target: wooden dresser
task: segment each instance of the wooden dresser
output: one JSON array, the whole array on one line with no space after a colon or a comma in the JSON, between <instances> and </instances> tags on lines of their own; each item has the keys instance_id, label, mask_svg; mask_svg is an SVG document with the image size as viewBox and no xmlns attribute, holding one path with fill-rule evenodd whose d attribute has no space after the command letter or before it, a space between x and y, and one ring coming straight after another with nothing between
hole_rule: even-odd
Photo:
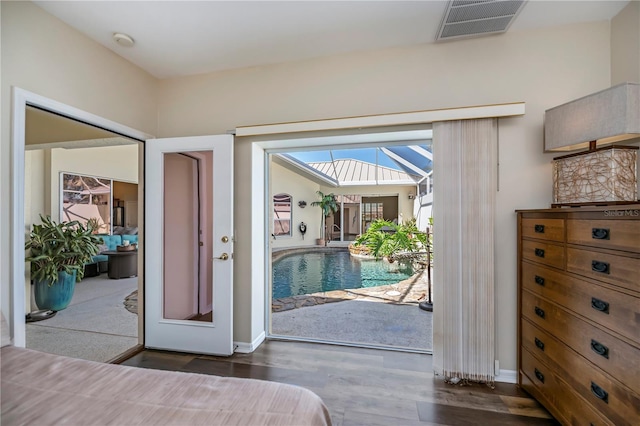
<instances>
[{"instance_id":1,"label":"wooden dresser","mask_svg":"<svg viewBox=\"0 0 640 426\"><path fill-rule=\"evenodd\" d=\"M563 424L596 425L640 425L640 204L623 206L569 208L518 211L518 381L520 386L538 400Z\"/></svg>"}]
</instances>

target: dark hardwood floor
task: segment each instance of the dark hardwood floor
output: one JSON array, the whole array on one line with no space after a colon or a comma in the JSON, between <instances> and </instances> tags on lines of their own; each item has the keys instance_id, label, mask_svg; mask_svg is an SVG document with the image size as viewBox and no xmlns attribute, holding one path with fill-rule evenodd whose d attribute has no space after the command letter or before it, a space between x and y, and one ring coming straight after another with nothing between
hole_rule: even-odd
<instances>
[{"instance_id":1,"label":"dark hardwood floor","mask_svg":"<svg viewBox=\"0 0 640 426\"><path fill-rule=\"evenodd\" d=\"M537 402L512 384L496 383L495 389L476 384L464 386L446 384L432 373L431 356L418 354L297 342L266 341L252 354L236 354L229 358L145 350L121 364L131 366L266 380L297 385L310 389L321 397L329 409L334 425L422 425L553 425L557 424Z\"/></svg>"}]
</instances>

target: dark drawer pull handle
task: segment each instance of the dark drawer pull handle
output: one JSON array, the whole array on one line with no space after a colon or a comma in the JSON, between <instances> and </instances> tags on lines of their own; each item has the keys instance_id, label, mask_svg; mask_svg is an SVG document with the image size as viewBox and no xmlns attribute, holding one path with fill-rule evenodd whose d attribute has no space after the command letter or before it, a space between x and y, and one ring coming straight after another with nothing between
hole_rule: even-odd
<instances>
[{"instance_id":1,"label":"dark drawer pull handle","mask_svg":"<svg viewBox=\"0 0 640 426\"><path fill-rule=\"evenodd\" d=\"M611 239L610 238L610 233L609 229L605 228L592 228L592 239L607 240Z\"/></svg>"},{"instance_id":2,"label":"dark drawer pull handle","mask_svg":"<svg viewBox=\"0 0 640 426\"><path fill-rule=\"evenodd\" d=\"M545 231L545 226L540 224L536 224L535 223L534 228L535 233L544 233Z\"/></svg>"},{"instance_id":3,"label":"dark drawer pull handle","mask_svg":"<svg viewBox=\"0 0 640 426\"><path fill-rule=\"evenodd\" d=\"M542 277L536 275L534 279L535 279L535 283L541 286L544 286L545 282L545 279Z\"/></svg>"},{"instance_id":4,"label":"dark drawer pull handle","mask_svg":"<svg viewBox=\"0 0 640 426\"><path fill-rule=\"evenodd\" d=\"M537 338L535 338L535 344L540 350L544 351L544 346L545 348L544 342L543 342Z\"/></svg>"},{"instance_id":5,"label":"dark drawer pull handle","mask_svg":"<svg viewBox=\"0 0 640 426\"><path fill-rule=\"evenodd\" d=\"M591 342L591 347L594 352L601 356L602 356L607 359L610 358L608 354L609 350L608 348L597 341L592 339Z\"/></svg>"},{"instance_id":6,"label":"dark drawer pull handle","mask_svg":"<svg viewBox=\"0 0 640 426\"><path fill-rule=\"evenodd\" d=\"M607 392L599 386L593 382L591 382L591 390L594 395L598 398L602 400L606 403L608 404L608 392Z\"/></svg>"},{"instance_id":7,"label":"dark drawer pull handle","mask_svg":"<svg viewBox=\"0 0 640 426\"><path fill-rule=\"evenodd\" d=\"M593 309L597 310L604 313L609 313L609 303L596 298L592 297L591 301L591 305Z\"/></svg>"},{"instance_id":8,"label":"dark drawer pull handle","mask_svg":"<svg viewBox=\"0 0 640 426\"><path fill-rule=\"evenodd\" d=\"M543 249L536 248L534 252L536 257L544 258L545 252Z\"/></svg>"},{"instance_id":9,"label":"dark drawer pull handle","mask_svg":"<svg viewBox=\"0 0 640 426\"><path fill-rule=\"evenodd\" d=\"M609 263L595 260L593 260L592 263L592 271L600 273L609 274L610 272L610 267Z\"/></svg>"},{"instance_id":10,"label":"dark drawer pull handle","mask_svg":"<svg viewBox=\"0 0 640 426\"><path fill-rule=\"evenodd\" d=\"M534 310L536 315L544 319L545 317L545 311L542 309L536 306Z\"/></svg>"},{"instance_id":11,"label":"dark drawer pull handle","mask_svg":"<svg viewBox=\"0 0 640 426\"><path fill-rule=\"evenodd\" d=\"M536 367L534 370L534 373L536 377L540 382L544 383L544 376ZM593 382L592 385L593 387Z\"/></svg>"}]
</instances>

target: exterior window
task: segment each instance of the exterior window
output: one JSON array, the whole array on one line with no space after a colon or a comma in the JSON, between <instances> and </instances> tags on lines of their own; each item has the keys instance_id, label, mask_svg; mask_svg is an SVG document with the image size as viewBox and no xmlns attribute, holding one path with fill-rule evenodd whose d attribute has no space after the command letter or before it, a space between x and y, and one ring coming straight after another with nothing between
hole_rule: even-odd
<instances>
[{"instance_id":1,"label":"exterior window","mask_svg":"<svg viewBox=\"0 0 640 426\"><path fill-rule=\"evenodd\" d=\"M273 199L274 211L274 230L273 234L276 236L291 236L291 224L292 202L292 197L288 194L281 193L274 195Z\"/></svg>"}]
</instances>

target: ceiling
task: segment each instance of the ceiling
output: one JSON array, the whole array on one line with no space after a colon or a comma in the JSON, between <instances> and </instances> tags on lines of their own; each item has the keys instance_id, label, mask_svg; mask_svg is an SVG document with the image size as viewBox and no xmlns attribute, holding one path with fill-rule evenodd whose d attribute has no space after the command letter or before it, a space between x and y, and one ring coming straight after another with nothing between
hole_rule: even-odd
<instances>
[{"instance_id":1,"label":"ceiling","mask_svg":"<svg viewBox=\"0 0 640 426\"><path fill-rule=\"evenodd\" d=\"M32 107L27 105L25 121L25 149L32 150L50 148L82 148L131 144L136 142L108 131L55 114Z\"/></svg>"},{"instance_id":2,"label":"ceiling","mask_svg":"<svg viewBox=\"0 0 640 426\"><path fill-rule=\"evenodd\" d=\"M159 78L171 77L300 60L325 56L434 42L448 1L362 1L78 1L34 1L42 8L114 52ZM582 22L610 20L630 1L553 1L529 0L510 27L510 32ZM111 37L116 32L126 33L136 41L135 46L128 48L116 44Z\"/></svg>"}]
</instances>

